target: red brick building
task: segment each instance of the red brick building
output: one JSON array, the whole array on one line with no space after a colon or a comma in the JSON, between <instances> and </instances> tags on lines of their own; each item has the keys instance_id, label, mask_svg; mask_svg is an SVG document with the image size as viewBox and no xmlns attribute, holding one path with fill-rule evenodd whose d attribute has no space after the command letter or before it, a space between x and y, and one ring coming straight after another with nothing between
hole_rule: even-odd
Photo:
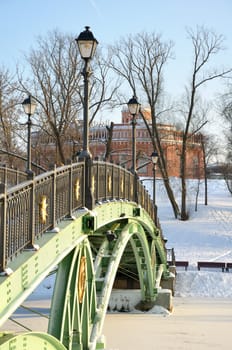
<instances>
[{"instance_id":1,"label":"red brick building","mask_svg":"<svg viewBox=\"0 0 232 350\"><path fill-rule=\"evenodd\" d=\"M110 158L111 161L122 165L129 169L131 168L132 148L132 133L131 116L128 110L122 110L122 123L118 124L114 124L112 138ZM180 155L182 143L182 132L177 130L174 125L163 124L158 125L161 142L167 162L168 172L169 176L180 177ZM152 164L150 163L143 167L140 166L148 162L153 151L153 148L150 137L142 117L139 114L136 119L136 143L137 165L139 176L152 176ZM189 137L187 147L186 169L188 178L202 178L204 174L202 144L202 134L195 134ZM90 128L90 149L93 156L103 159L106 150L107 130L105 126L101 125L96 125ZM144 109L143 114L149 123L151 120L150 112ZM157 168L157 176L160 176L159 171Z\"/></svg>"},{"instance_id":2,"label":"red brick building","mask_svg":"<svg viewBox=\"0 0 232 350\"><path fill-rule=\"evenodd\" d=\"M132 165L132 127L131 123L132 117L127 110L122 110L122 123L114 124L112 136L111 150L109 159L113 162L124 166L129 170ZM162 146L167 162L167 167L169 176L180 177L180 157L182 142L182 132L176 129L176 127L170 124L160 124L158 127ZM153 176L152 165L150 161L153 148L150 137L144 122L142 116L138 115L136 119L136 149L138 174L141 176ZM56 145L53 138L42 132L34 132L32 135L32 160L38 164L46 168L50 164L60 164ZM186 166L187 174L187 178L202 178L204 173L202 143L202 134L194 134L188 138ZM106 151L106 144L108 136L107 126L99 123L90 127L89 145L93 158L103 159ZM66 160L71 160L75 161L77 152L82 148L82 136L83 123L80 119L78 126L78 133L74 126L62 142ZM143 113L148 123L151 123L151 118L149 110L143 110ZM159 178L160 174L158 168L156 173Z\"/></svg>"}]
</instances>

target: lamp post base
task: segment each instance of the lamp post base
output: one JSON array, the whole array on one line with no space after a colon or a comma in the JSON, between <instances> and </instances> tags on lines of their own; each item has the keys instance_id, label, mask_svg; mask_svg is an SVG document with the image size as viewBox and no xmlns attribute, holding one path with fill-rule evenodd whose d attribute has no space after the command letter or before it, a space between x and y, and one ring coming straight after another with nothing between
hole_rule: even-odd
<instances>
[{"instance_id":1,"label":"lamp post base","mask_svg":"<svg viewBox=\"0 0 232 350\"><path fill-rule=\"evenodd\" d=\"M26 172L28 179L28 180L32 180L34 177L34 173L31 169L27 169Z\"/></svg>"},{"instance_id":2,"label":"lamp post base","mask_svg":"<svg viewBox=\"0 0 232 350\"><path fill-rule=\"evenodd\" d=\"M78 161L84 161L90 159L92 159L92 156L89 150L81 150L79 154L78 152L77 158L78 156Z\"/></svg>"}]
</instances>

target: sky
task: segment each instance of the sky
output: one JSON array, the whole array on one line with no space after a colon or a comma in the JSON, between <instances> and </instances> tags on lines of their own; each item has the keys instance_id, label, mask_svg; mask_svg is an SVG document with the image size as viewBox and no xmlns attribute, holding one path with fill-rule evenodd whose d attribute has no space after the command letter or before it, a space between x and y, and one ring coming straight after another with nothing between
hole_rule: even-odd
<instances>
[{"instance_id":1,"label":"sky","mask_svg":"<svg viewBox=\"0 0 232 350\"><path fill-rule=\"evenodd\" d=\"M1 47L0 64L13 69L22 60L23 54L28 52L30 48L36 46L36 40L38 36L45 37L49 31L56 29L64 33L73 34L75 39L86 25L90 26L100 45L111 44L125 36L138 33L143 31L160 33L164 41L172 40L174 44L175 59L170 62L167 68L167 91L173 95L183 93L186 80L191 74L191 59L192 55L191 46L186 33L186 28L195 28L203 25L207 28L225 36L225 46L227 50L218 55L217 64L221 66L229 67L231 63L232 49L232 33L231 24L232 0L126 0L28 0L0 0L0 11L1 15L0 28L0 43ZM214 97L216 91L223 91L220 83L214 83L204 89L204 95Z\"/></svg>"}]
</instances>

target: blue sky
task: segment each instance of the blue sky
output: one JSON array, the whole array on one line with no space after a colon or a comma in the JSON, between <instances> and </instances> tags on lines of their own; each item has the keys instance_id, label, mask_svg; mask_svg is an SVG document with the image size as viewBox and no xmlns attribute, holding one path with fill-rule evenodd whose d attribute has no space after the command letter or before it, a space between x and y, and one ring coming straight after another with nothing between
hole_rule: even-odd
<instances>
[{"instance_id":1,"label":"blue sky","mask_svg":"<svg viewBox=\"0 0 232 350\"><path fill-rule=\"evenodd\" d=\"M218 56L217 64L227 66L232 65L232 0L226 0L98 0L0 0L0 11L1 15L0 28L0 43L1 47L0 64L11 68L22 59L22 54L28 51L31 47L36 45L36 37L40 35L46 36L48 32L58 28L61 32L74 34L74 38L83 30L85 25L89 25L101 45L112 43L125 35L136 33L143 31L161 33L164 40L172 40L175 44L175 59L168 66L168 88L170 92L181 92L191 71L191 46L187 38L186 27L196 28L197 25L203 25L225 36L225 45L229 49ZM213 93L211 87L208 93ZM218 84L213 88L218 89Z\"/></svg>"}]
</instances>

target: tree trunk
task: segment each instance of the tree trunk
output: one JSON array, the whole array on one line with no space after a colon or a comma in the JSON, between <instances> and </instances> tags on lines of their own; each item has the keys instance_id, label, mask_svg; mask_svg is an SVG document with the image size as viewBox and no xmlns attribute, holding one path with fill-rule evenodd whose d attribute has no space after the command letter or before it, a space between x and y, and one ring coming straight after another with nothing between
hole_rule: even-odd
<instances>
[{"instance_id":1,"label":"tree trunk","mask_svg":"<svg viewBox=\"0 0 232 350\"><path fill-rule=\"evenodd\" d=\"M181 179L181 185L182 189L181 198L181 220L187 220L188 218L188 216L186 208L186 195L187 191L186 186L186 145L187 139L185 134L183 137L183 138L181 158L181 175L180 173Z\"/></svg>"},{"instance_id":2,"label":"tree trunk","mask_svg":"<svg viewBox=\"0 0 232 350\"><path fill-rule=\"evenodd\" d=\"M154 149L155 150L157 151L159 155L158 166L160 170L164 183L165 188L169 199L172 206L175 218L177 218L180 214L179 208L177 202L176 202L174 194L170 184L167 168L167 164L165 160L164 154L161 143L157 126L156 125L154 118L153 117L152 123L153 121L152 128L154 130L151 130L149 124L148 124L146 119L143 114L141 110L140 112L141 114L150 136ZM152 111L152 115L156 115L154 111Z\"/></svg>"},{"instance_id":3,"label":"tree trunk","mask_svg":"<svg viewBox=\"0 0 232 350\"><path fill-rule=\"evenodd\" d=\"M178 205L175 199L175 197L170 184L168 176L167 178L163 177L163 179L166 191L169 198L170 202L172 206L175 217L177 219L180 214L180 213Z\"/></svg>"},{"instance_id":4,"label":"tree trunk","mask_svg":"<svg viewBox=\"0 0 232 350\"><path fill-rule=\"evenodd\" d=\"M198 200L200 188L200 179L198 179L197 187L195 201L195 212L197 212L198 206Z\"/></svg>"},{"instance_id":5,"label":"tree trunk","mask_svg":"<svg viewBox=\"0 0 232 350\"><path fill-rule=\"evenodd\" d=\"M207 176L206 165L206 161L205 146L204 139L202 136L202 142L201 140L203 155L204 173L204 177L205 189L205 205L208 205L208 189Z\"/></svg>"},{"instance_id":6,"label":"tree trunk","mask_svg":"<svg viewBox=\"0 0 232 350\"><path fill-rule=\"evenodd\" d=\"M58 163L59 167L61 165L65 165L65 158L62 145L63 145L63 143L60 138L58 134L57 136L58 136L56 140L57 142L57 147L59 159Z\"/></svg>"}]
</instances>

